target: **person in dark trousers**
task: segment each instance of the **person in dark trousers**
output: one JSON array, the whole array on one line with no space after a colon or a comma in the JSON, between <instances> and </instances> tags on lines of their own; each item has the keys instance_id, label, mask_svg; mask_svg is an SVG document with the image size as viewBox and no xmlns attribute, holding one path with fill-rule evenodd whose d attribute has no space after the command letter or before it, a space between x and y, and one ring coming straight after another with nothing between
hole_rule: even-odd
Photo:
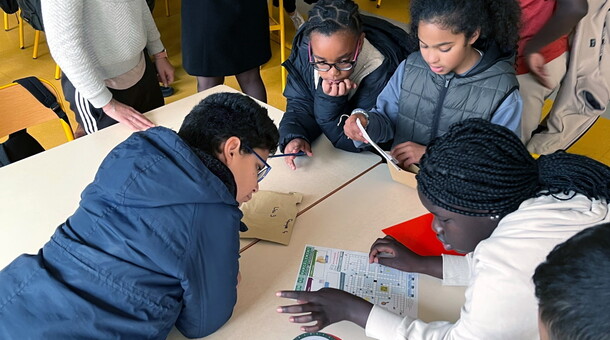
<instances>
[{"instance_id":1,"label":"person in dark trousers","mask_svg":"<svg viewBox=\"0 0 610 340\"><path fill-rule=\"evenodd\" d=\"M76 212L59 226L51 238L36 255L22 255L0 271L0 339L104 339L113 338L136 339L165 339L173 326L188 338L203 337L214 332L230 318L237 298L239 243L242 213L239 208L240 203L248 201L258 189L258 181L266 174L265 159L275 150L278 139L277 129L264 108L248 97L234 93L218 93L205 98L187 115L178 133L164 127L155 127L132 135L112 150L102 163L92 183L85 188Z\"/></svg>"},{"instance_id":2,"label":"person in dark trousers","mask_svg":"<svg viewBox=\"0 0 610 340\"><path fill-rule=\"evenodd\" d=\"M354 152L360 151L343 133L344 116L357 107L372 108L378 95L382 90L400 62L406 58L409 52L416 49L415 43L409 40L406 32L384 20L363 15L358 12L358 7L352 0L321 0L309 11L309 19L295 37L291 55L283 64L288 71L288 80L284 95L287 100L287 108L280 124L280 149L287 153L303 151L312 156L311 143L323 133L337 148ZM294 157L287 157L286 161L289 167L295 170Z\"/></svg>"},{"instance_id":3,"label":"person in dark trousers","mask_svg":"<svg viewBox=\"0 0 610 340\"><path fill-rule=\"evenodd\" d=\"M109 2L100 0L82 1L67 1L49 0L41 2L45 33L51 54L63 71L62 82L63 93L75 115L78 123L88 135L118 122L131 129L140 131L154 126L153 122L141 114L164 105L164 100L159 85L159 81L167 85L174 81L174 69L170 63L159 33L148 7L145 1L125 1Z\"/></svg>"},{"instance_id":4,"label":"person in dark trousers","mask_svg":"<svg viewBox=\"0 0 610 340\"><path fill-rule=\"evenodd\" d=\"M282 0L284 9L292 21L297 31L305 22L304 18L302 16L298 11L296 5L296 0ZM279 7L279 0L273 0L273 4L275 7Z\"/></svg>"},{"instance_id":5,"label":"person in dark trousers","mask_svg":"<svg viewBox=\"0 0 610 340\"><path fill-rule=\"evenodd\" d=\"M266 89L260 74L260 66L268 62L271 57L271 51L269 25L269 14L266 0L231 1L201 0L182 0L181 5L182 48L183 66L188 74L197 77L197 91L202 91L217 85L223 84L226 76L235 76L240 87L243 92L263 102L267 101Z\"/></svg>"}]
</instances>

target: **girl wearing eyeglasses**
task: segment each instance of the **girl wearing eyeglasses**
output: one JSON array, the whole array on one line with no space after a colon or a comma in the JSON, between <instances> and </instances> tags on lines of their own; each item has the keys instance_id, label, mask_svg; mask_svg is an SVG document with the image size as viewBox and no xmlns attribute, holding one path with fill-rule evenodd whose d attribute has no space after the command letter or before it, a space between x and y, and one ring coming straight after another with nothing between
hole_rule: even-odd
<instances>
[{"instance_id":1,"label":"girl wearing eyeglasses","mask_svg":"<svg viewBox=\"0 0 610 340\"><path fill-rule=\"evenodd\" d=\"M292 52L289 58L283 65L287 68L289 75L284 95L287 99L287 108L280 125L280 149L286 153L305 152L308 156L312 156L311 143L323 133L336 147L353 152L361 152L343 133L343 121L340 117L358 107L369 108L374 106L376 98L392 75L398 65L408 55L409 47L408 37L405 31L383 20L359 14L357 5L351 0L320 0L310 11L308 20L294 38ZM287 165L295 170L294 157L286 157Z\"/></svg>"},{"instance_id":2,"label":"girl wearing eyeglasses","mask_svg":"<svg viewBox=\"0 0 610 340\"><path fill-rule=\"evenodd\" d=\"M516 0L501 1L487 0L413 0L411 6L412 30L419 42L420 51L412 54L400 65L386 87L377 99L376 107L367 112L355 111L345 124L345 134L361 145L364 139L356 124L356 118L360 120L372 140L378 143L393 141L391 154L404 168L417 163L425 152L426 146L434 137L443 135L451 124L469 118L481 118L506 127L516 133L520 133L522 103L514 68L514 61L520 18L520 7Z\"/></svg>"}]
</instances>

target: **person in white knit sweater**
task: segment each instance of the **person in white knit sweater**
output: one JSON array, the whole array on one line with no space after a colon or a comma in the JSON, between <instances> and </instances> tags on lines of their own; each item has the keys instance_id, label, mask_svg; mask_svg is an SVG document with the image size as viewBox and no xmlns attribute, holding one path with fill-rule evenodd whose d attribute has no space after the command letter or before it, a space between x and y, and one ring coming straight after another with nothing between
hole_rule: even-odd
<instances>
[{"instance_id":1,"label":"person in white knit sweater","mask_svg":"<svg viewBox=\"0 0 610 340\"><path fill-rule=\"evenodd\" d=\"M390 237L379 239L371 246L370 261L407 271L418 272L441 278L446 285L466 285L465 301L458 322L439 321L431 322L400 316L344 291L329 289L312 292L281 291L278 296L300 300L300 304L278 307L278 313L302 313L289 319L296 323L316 322L301 329L312 332L342 320L348 320L366 328L366 335L380 339L451 339L538 340L537 307L532 276L536 267L554 247L584 229L610 220L607 201L610 197L610 167L586 157L560 152L534 159L516 135L506 128L481 119L470 119L452 125L446 134L432 141L421 161L421 170L417 176L419 196L423 204L434 216L432 227L445 248L456 250L466 256L419 256Z\"/></svg>"},{"instance_id":2,"label":"person in white knit sweater","mask_svg":"<svg viewBox=\"0 0 610 340\"><path fill-rule=\"evenodd\" d=\"M78 122L88 134L118 122L124 124L134 130L144 130L155 125L141 114L165 104L157 82L161 82L166 86L174 80L174 70L169 62L157 28L145 0L90 0L86 1L64 0L46 0L41 3L46 36L51 54L63 71L62 84L64 94L76 116ZM154 66L149 57L147 54L154 55Z\"/></svg>"}]
</instances>

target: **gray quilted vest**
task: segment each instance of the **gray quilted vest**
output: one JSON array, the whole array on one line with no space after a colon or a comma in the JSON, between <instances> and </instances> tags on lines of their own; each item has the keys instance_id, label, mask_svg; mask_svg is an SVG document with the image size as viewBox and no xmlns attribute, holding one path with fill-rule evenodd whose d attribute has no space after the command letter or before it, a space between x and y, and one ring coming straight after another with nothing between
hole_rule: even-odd
<instances>
[{"instance_id":1,"label":"gray quilted vest","mask_svg":"<svg viewBox=\"0 0 610 340\"><path fill-rule=\"evenodd\" d=\"M512 57L499 58L497 48L489 54L484 54L483 58L475 68L463 76L452 73L445 75L439 75L432 72L420 53L412 53L406 60L404 74L399 101L399 111L393 146L408 141L412 141L425 146L435 137L443 135L453 123L470 118L481 118L490 120L494 113L507 96L518 88Z\"/></svg>"}]
</instances>

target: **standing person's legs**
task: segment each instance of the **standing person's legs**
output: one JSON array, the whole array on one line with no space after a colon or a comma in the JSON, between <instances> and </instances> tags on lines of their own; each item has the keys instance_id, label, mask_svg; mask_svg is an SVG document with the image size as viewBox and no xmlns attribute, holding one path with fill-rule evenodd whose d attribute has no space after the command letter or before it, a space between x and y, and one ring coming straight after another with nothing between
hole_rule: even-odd
<instances>
[{"instance_id":1,"label":"standing person's legs","mask_svg":"<svg viewBox=\"0 0 610 340\"><path fill-rule=\"evenodd\" d=\"M98 123L99 118L105 114L101 108L96 108L78 92L66 75L63 73L61 80L62 89L64 94L65 100L69 102L71 110L75 113L75 117L77 122L77 126L74 132L76 138L82 137L83 135L90 134L99 130Z\"/></svg>"},{"instance_id":2,"label":"standing person's legs","mask_svg":"<svg viewBox=\"0 0 610 340\"><path fill-rule=\"evenodd\" d=\"M288 14L292 16L296 10L296 0L283 0L283 3L284 9L286 12Z\"/></svg>"},{"instance_id":3,"label":"standing person's legs","mask_svg":"<svg viewBox=\"0 0 610 340\"><path fill-rule=\"evenodd\" d=\"M200 92L215 86L220 85L224 83L224 77L207 77L197 76L197 91Z\"/></svg>"},{"instance_id":4,"label":"standing person's legs","mask_svg":"<svg viewBox=\"0 0 610 340\"><path fill-rule=\"evenodd\" d=\"M537 128L540 123L544 102L559 85L566 72L567 64L567 59L568 53L566 52L545 65L548 74L549 80L553 87L552 89L547 88L538 82L534 76L530 73L520 75L516 76L520 86L519 91L523 101L523 108L521 128L521 140L525 145L530 139L533 131Z\"/></svg>"},{"instance_id":5,"label":"standing person's legs","mask_svg":"<svg viewBox=\"0 0 610 340\"><path fill-rule=\"evenodd\" d=\"M259 100L265 103L267 102L267 98L265 86L262 80L260 73L259 66L250 70L241 73L236 75L236 77L242 91L250 96Z\"/></svg>"},{"instance_id":6,"label":"standing person's legs","mask_svg":"<svg viewBox=\"0 0 610 340\"><path fill-rule=\"evenodd\" d=\"M297 10L296 4L296 0L283 0L283 3L284 11L288 14L294 25L297 30L305 23L305 20ZM279 5L279 0L273 0L273 5L276 7L280 6Z\"/></svg>"}]
</instances>

